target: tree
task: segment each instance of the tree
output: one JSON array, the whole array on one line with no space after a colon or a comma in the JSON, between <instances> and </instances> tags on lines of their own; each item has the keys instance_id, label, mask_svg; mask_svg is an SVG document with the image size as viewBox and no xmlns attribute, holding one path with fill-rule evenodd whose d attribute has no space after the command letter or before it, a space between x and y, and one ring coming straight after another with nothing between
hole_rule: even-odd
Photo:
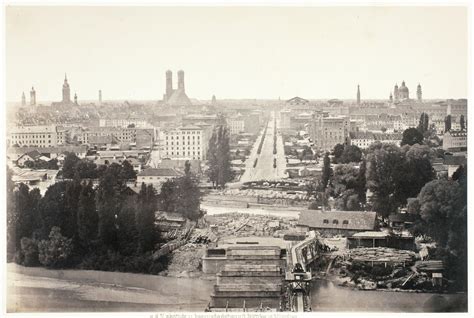
<instances>
[{"instance_id":1,"label":"tree","mask_svg":"<svg viewBox=\"0 0 474 318\"><path fill-rule=\"evenodd\" d=\"M80 193L78 205L77 220L77 230L79 241L85 248L88 248L93 240L96 239L97 235L98 217L96 209L95 200L95 192L92 185L92 182L87 183L89 184L83 186Z\"/></svg>"},{"instance_id":2,"label":"tree","mask_svg":"<svg viewBox=\"0 0 474 318\"><path fill-rule=\"evenodd\" d=\"M31 237L36 229L38 229L38 223L40 222L38 210L41 197L38 189L30 190L25 184L21 183L17 191L9 190L6 191L13 191L8 195L12 196L12 200L9 206L8 224L10 236L9 237L14 244L16 250L20 250L20 240L24 237Z\"/></svg>"},{"instance_id":3,"label":"tree","mask_svg":"<svg viewBox=\"0 0 474 318\"><path fill-rule=\"evenodd\" d=\"M138 245L139 251L144 252L153 249L154 243L154 228L156 205L157 203L155 190L151 184L147 186L143 182L138 196L138 200L137 209L135 215L135 222L137 231Z\"/></svg>"},{"instance_id":4,"label":"tree","mask_svg":"<svg viewBox=\"0 0 474 318\"><path fill-rule=\"evenodd\" d=\"M176 210L177 200L177 196L176 194L178 190L177 183L175 180L169 179L162 184L160 194L158 195L158 199L160 210L162 210L166 212L173 212Z\"/></svg>"},{"instance_id":5,"label":"tree","mask_svg":"<svg viewBox=\"0 0 474 318\"><path fill-rule=\"evenodd\" d=\"M381 129L382 133L384 133L388 130L387 129L386 127L382 127Z\"/></svg>"},{"instance_id":6,"label":"tree","mask_svg":"<svg viewBox=\"0 0 474 318\"><path fill-rule=\"evenodd\" d=\"M139 206L135 197L131 197L125 201L121 209L118 214L117 221L117 238L118 242L119 250L122 255L132 255L139 250L138 241L139 243L138 237L136 221L136 213L138 213Z\"/></svg>"},{"instance_id":7,"label":"tree","mask_svg":"<svg viewBox=\"0 0 474 318\"><path fill-rule=\"evenodd\" d=\"M343 152L338 161L339 163L343 163L360 162L362 157L362 152L358 146L354 145L346 145L344 148Z\"/></svg>"},{"instance_id":8,"label":"tree","mask_svg":"<svg viewBox=\"0 0 474 318\"><path fill-rule=\"evenodd\" d=\"M190 163L186 161L185 175L178 179L177 186L178 184L176 211L189 219L193 220L197 220L201 216L200 211L200 206L201 194L199 189L197 185L197 181L190 171Z\"/></svg>"},{"instance_id":9,"label":"tree","mask_svg":"<svg viewBox=\"0 0 474 318\"><path fill-rule=\"evenodd\" d=\"M224 187L226 183L232 180L234 176L234 174L231 168L229 138L229 132L227 126L220 121L220 124L215 127L212 135L209 141L208 153L207 153L209 169L208 175L214 187Z\"/></svg>"},{"instance_id":10,"label":"tree","mask_svg":"<svg viewBox=\"0 0 474 318\"><path fill-rule=\"evenodd\" d=\"M62 171L63 177L66 178L72 179L74 176L76 169L76 164L81 160L75 155L76 154L71 152L67 152L64 161Z\"/></svg>"},{"instance_id":11,"label":"tree","mask_svg":"<svg viewBox=\"0 0 474 318\"><path fill-rule=\"evenodd\" d=\"M323 162L322 181L322 188L325 189L326 189L327 186L330 179L332 175L332 170L329 155L328 151L325 155Z\"/></svg>"},{"instance_id":12,"label":"tree","mask_svg":"<svg viewBox=\"0 0 474 318\"><path fill-rule=\"evenodd\" d=\"M429 127L429 117L427 113L423 112L420 116L418 127L418 130L422 133L420 134L424 134L428 131Z\"/></svg>"},{"instance_id":13,"label":"tree","mask_svg":"<svg viewBox=\"0 0 474 318\"><path fill-rule=\"evenodd\" d=\"M41 264L47 267L54 268L64 267L67 263L72 253L73 246L72 243L72 239L69 239L61 235L61 229L58 227L53 227L50 232L48 240L43 240L38 244L39 256L39 260Z\"/></svg>"},{"instance_id":14,"label":"tree","mask_svg":"<svg viewBox=\"0 0 474 318\"><path fill-rule=\"evenodd\" d=\"M93 179L97 178L97 173L96 168L97 170L97 165L93 162L90 161L86 159L82 159L84 160L79 160L76 164L74 168L76 173L79 175L80 179Z\"/></svg>"},{"instance_id":15,"label":"tree","mask_svg":"<svg viewBox=\"0 0 474 318\"><path fill-rule=\"evenodd\" d=\"M407 128L403 133L401 144L403 147L403 145L407 145L422 144L423 142L423 135L418 129L414 128Z\"/></svg>"},{"instance_id":16,"label":"tree","mask_svg":"<svg viewBox=\"0 0 474 318\"><path fill-rule=\"evenodd\" d=\"M445 132L447 132L451 130L452 119L451 115L447 115L445 118Z\"/></svg>"},{"instance_id":17,"label":"tree","mask_svg":"<svg viewBox=\"0 0 474 318\"><path fill-rule=\"evenodd\" d=\"M98 213L98 238L103 245L108 247L117 248L117 232L116 219L118 211L120 211L124 196L122 196L125 189L124 181L118 178L121 168L122 167L114 163L107 167L107 169L101 178L96 193L96 205Z\"/></svg>"},{"instance_id":18,"label":"tree","mask_svg":"<svg viewBox=\"0 0 474 318\"><path fill-rule=\"evenodd\" d=\"M124 180L135 180L137 176L136 171L134 170L132 165L126 160L124 160L123 164L122 162L122 167L120 175L120 178Z\"/></svg>"},{"instance_id":19,"label":"tree","mask_svg":"<svg viewBox=\"0 0 474 318\"><path fill-rule=\"evenodd\" d=\"M463 132L465 129L465 119L464 115L461 115L460 118L460 128Z\"/></svg>"},{"instance_id":20,"label":"tree","mask_svg":"<svg viewBox=\"0 0 474 318\"><path fill-rule=\"evenodd\" d=\"M331 184L328 188L328 194L334 197L336 201L336 205L338 209L350 211L359 210L362 208L362 203L359 199L359 194L363 191L359 188L365 188L365 184L360 184L359 168L352 164L340 164L335 167L331 180Z\"/></svg>"},{"instance_id":21,"label":"tree","mask_svg":"<svg viewBox=\"0 0 474 318\"><path fill-rule=\"evenodd\" d=\"M397 186L394 181L397 180L400 170L403 165L403 158L400 151L400 148L392 144L375 143L369 147L367 159L367 172L366 176L367 180L367 188L370 189L373 194L371 200L373 210L375 211L384 218L395 211L400 203L395 200L394 193Z\"/></svg>"},{"instance_id":22,"label":"tree","mask_svg":"<svg viewBox=\"0 0 474 318\"><path fill-rule=\"evenodd\" d=\"M61 181L50 186L41 200L39 206L39 214L41 219L40 223L41 229L41 237L46 238L53 227L62 227L70 222L69 216L69 212L66 201L66 187L70 181Z\"/></svg>"},{"instance_id":23,"label":"tree","mask_svg":"<svg viewBox=\"0 0 474 318\"><path fill-rule=\"evenodd\" d=\"M427 235L436 241L437 245L437 253L444 261L448 278L456 280L458 287L465 290L467 285L467 192L466 175L462 175L460 182L444 180L435 180L428 183L421 190L416 200L411 200L411 211L418 215L418 219L412 231Z\"/></svg>"},{"instance_id":24,"label":"tree","mask_svg":"<svg viewBox=\"0 0 474 318\"><path fill-rule=\"evenodd\" d=\"M336 144L333 150L333 162L336 163L337 163L339 159L342 155L344 151L345 148L343 144Z\"/></svg>"}]
</instances>

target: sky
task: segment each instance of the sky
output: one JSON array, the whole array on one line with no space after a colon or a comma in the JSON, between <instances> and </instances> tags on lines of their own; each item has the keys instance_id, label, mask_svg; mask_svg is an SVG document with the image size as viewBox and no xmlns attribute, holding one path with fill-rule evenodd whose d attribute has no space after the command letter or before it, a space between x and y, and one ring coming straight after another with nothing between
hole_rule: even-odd
<instances>
[{"instance_id":1,"label":"sky","mask_svg":"<svg viewBox=\"0 0 474 318\"><path fill-rule=\"evenodd\" d=\"M219 99L231 98L286 99L296 96L311 99L355 99L359 83L362 99L387 99L395 84L405 81L410 90L410 97L416 98L416 85L422 84L424 98L468 98L468 9L464 7L386 7L111 7L43 7L11 6L6 8L6 100L19 101L23 91L29 100L29 91L34 85L39 102L60 100L64 74L67 73L72 96L77 93L79 100L97 100L99 88L105 100L157 100L162 98L165 90L165 72L169 69L173 71L174 86L177 86L177 70L185 70L186 93L191 98L209 100L213 94Z\"/></svg>"}]
</instances>

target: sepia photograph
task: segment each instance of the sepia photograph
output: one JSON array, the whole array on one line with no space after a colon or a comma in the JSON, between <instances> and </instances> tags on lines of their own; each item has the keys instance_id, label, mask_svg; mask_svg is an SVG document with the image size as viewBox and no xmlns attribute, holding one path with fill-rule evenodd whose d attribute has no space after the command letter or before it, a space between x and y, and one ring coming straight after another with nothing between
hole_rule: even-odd
<instances>
[{"instance_id":1,"label":"sepia photograph","mask_svg":"<svg viewBox=\"0 0 474 318\"><path fill-rule=\"evenodd\" d=\"M178 5L165 1L156 3L88 2L6 2L3 6L4 52L3 93L4 163L2 265L3 314L100 313L138 313L146 317L172 312L230 315L234 313L312 314L337 313L468 313L468 248L468 101L471 90L471 4L439 2L404 3L384 2L332 4L327 2L263 3L196 2Z\"/></svg>"}]
</instances>

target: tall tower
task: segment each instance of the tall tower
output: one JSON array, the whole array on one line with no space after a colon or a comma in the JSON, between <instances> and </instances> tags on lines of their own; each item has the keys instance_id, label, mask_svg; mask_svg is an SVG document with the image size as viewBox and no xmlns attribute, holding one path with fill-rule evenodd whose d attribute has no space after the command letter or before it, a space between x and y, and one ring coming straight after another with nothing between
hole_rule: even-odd
<instances>
[{"instance_id":1,"label":"tall tower","mask_svg":"<svg viewBox=\"0 0 474 318\"><path fill-rule=\"evenodd\" d=\"M31 106L35 106L36 104L36 92L33 86L30 92L30 104Z\"/></svg>"},{"instance_id":2,"label":"tall tower","mask_svg":"<svg viewBox=\"0 0 474 318\"><path fill-rule=\"evenodd\" d=\"M64 85L63 83L62 94L62 102L65 103L69 103L71 102L70 95L70 88L67 80L67 76L65 73Z\"/></svg>"},{"instance_id":3,"label":"tall tower","mask_svg":"<svg viewBox=\"0 0 474 318\"><path fill-rule=\"evenodd\" d=\"M22 107L26 106L26 99L24 91L22 94L21 103Z\"/></svg>"},{"instance_id":4,"label":"tall tower","mask_svg":"<svg viewBox=\"0 0 474 318\"><path fill-rule=\"evenodd\" d=\"M393 96L391 92L390 93L389 98L389 102L392 103L393 101Z\"/></svg>"},{"instance_id":5,"label":"tall tower","mask_svg":"<svg viewBox=\"0 0 474 318\"><path fill-rule=\"evenodd\" d=\"M172 72L171 70L167 70L166 73L166 93L165 91L166 100L168 100L171 96L173 92L172 74Z\"/></svg>"},{"instance_id":6,"label":"tall tower","mask_svg":"<svg viewBox=\"0 0 474 318\"><path fill-rule=\"evenodd\" d=\"M357 105L360 105L360 87L358 84L357 89Z\"/></svg>"},{"instance_id":7,"label":"tall tower","mask_svg":"<svg viewBox=\"0 0 474 318\"><path fill-rule=\"evenodd\" d=\"M398 86L398 84L395 84L394 89L394 97L395 101L398 101L399 97Z\"/></svg>"},{"instance_id":8,"label":"tall tower","mask_svg":"<svg viewBox=\"0 0 474 318\"><path fill-rule=\"evenodd\" d=\"M102 92L103 91L99 90L99 104L102 104Z\"/></svg>"},{"instance_id":9,"label":"tall tower","mask_svg":"<svg viewBox=\"0 0 474 318\"><path fill-rule=\"evenodd\" d=\"M422 91L421 86L422 85L418 84L417 89L417 99L420 103L422 100Z\"/></svg>"},{"instance_id":10,"label":"tall tower","mask_svg":"<svg viewBox=\"0 0 474 318\"><path fill-rule=\"evenodd\" d=\"M183 91L185 90L184 81L184 72L183 70L179 70L178 73L178 89L182 89Z\"/></svg>"},{"instance_id":11,"label":"tall tower","mask_svg":"<svg viewBox=\"0 0 474 318\"><path fill-rule=\"evenodd\" d=\"M78 105L77 99L77 95L75 92L74 99L74 104L77 105Z\"/></svg>"},{"instance_id":12,"label":"tall tower","mask_svg":"<svg viewBox=\"0 0 474 318\"><path fill-rule=\"evenodd\" d=\"M217 103L216 96L214 95L212 95L212 99L211 104L214 105Z\"/></svg>"}]
</instances>

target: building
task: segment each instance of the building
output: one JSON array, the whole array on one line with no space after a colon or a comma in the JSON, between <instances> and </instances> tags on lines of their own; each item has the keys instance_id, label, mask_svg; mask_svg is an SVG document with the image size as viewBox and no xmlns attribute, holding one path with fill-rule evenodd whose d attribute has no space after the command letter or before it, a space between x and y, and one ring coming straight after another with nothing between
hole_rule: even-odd
<instances>
[{"instance_id":1,"label":"building","mask_svg":"<svg viewBox=\"0 0 474 318\"><path fill-rule=\"evenodd\" d=\"M243 116L240 113L233 117L230 117L227 121L228 126L230 130L230 134L238 134L244 132L245 132L245 121Z\"/></svg>"},{"instance_id":2,"label":"building","mask_svg":"<svg viewBox=\"0 0 474 318\"><path fill-rule=\"evenodd\" d=\"M178 106L187 106L192 104L185 92L184 77L184 71L180 70L177 72L178 76L178 89L173 89L172 77L172 73L169 69L166 73L166 90L164 96L164 101L167 105Z\"/></svg>"},{"instance_id":3,"label":"building","mask_svg":"<svg viewBox=\"0 0 474 318\"><path fill-rule=\"evenodd\" d=\"M8 131L9 137L7 144L12 145L17 145L21 147L27 146L40 147L53 147L57 146L57 135L56 126L52 125L46 126L31 126L17 127L13 128Z\"/></svg>"},{"instance_id":4,"label":"building","mask_svg":"<svg viewBox=\"0 0 474 318\"><path fill-rule=\"evenodd\" d=\"M26 99L24 91L22 94L21 101L21 106L24 107L26 106Z\"/></svg>"},{"instance_id":5,"label":"building","mask_svg":"<svg viewBox=\"0 0 474 318\"><path fill-rule=\"evenodd\" d=\"M465 121L467 121L467 100L465 99L461 99L457 100L449 99L447 102L447 114L445 115L451 115L451 117L453 128L455 123L459 123L461 118L459 117L464 116Z\"/></svg>"},{"instance_id":6,"label":"building","mask_svg":"<svg viewBox=\"0 0 474 318\"><path fill-rule=\"evenodd\" d=\"M420 102L422 102L422 91L421 86L422 85L418 84L417 89L417 100Z\"/></svg>"},{"instance_id":7,"label":"building","mask_svg":"<svg viewBox=\"0 0 474 318\"><path fill-rule=\"evenodd\" d=\"M65 77L62 90L62 103L65 104L69 104L71 103L70 94L70 87L67 80L67 76L65 73Z\"/></svg>"},{"instance_id":8,"label":"building","mask_svg":"<svg viewBox=\"0 0 474 318\"><path fill-rule=\"evenodd\" d=\"M318 210L304 210L300 212L299 219L297 223L297 229L300 231L308 231L315 230L323 234L329 234L333 235L340 234L348 236L351 236L358 232L375 230L376 224L376 212L350 211L329 211L325 212Z\"/></svg>"},{"instance_id":9,"label":"building","mask_svg":"<svg viewBox=\"0 0 474 318\"><path fill-rule=\"evenodd\" d=\"M291 129L291 111L289 110L282 110L280 113L280 129L284 130L288 130Z\"/></svg>"},{"instance_id":10,"label":"building","mask_svg":"<svg viewBox=\"0 0 474 318\"><path fill-rule=\"evenodd\" d=\"M27 161L35 162L35 161L39 160L42 156L42 154L37 150L33 150L31 151L26 153L20 156L17 161L17 165L21 167L23 167Z\"/></svg>"},{"instance_id":11,"label":"building","mask_svg":"<svg viewBox=\"0 0 474 318\"><path fill-rule=\"evenodd\" d=\"M467 148L467 140L468 136L467 131L457 131L451 130L449 131L444 133L443 138L443 150L450 151L457 150L461 151L465 151Z\"/></svg>"},{"instance_id":12,"label":"building","mask_svg":"<svg viewBox=\"0 0 474 318\"><path fill-rule=\"evenodd\" d=\"M146 119L136 118L114 118L116 119L108 118L101 118L99 121L99 126L102 127L118 127L127 128L131 126L135 128L152 128L152 125L148 123Z\"/></svg>"},{"instance_id":13,"label":"building","mask_svg":"<svg viewBox=\"0 0 474 318\"><path fill-rule=\"evenodd\" d=\"M171 180L179 177L183 174L174 169L156 168L147 168L137 174L137 185L141 185L142 183L154 185L155 189L160 190L163 183L169 180Z\"/></svg>"},{"instance_id":14,"label":"building","mask_svg":"<svg viewBox=\"0 0 474 318\"><path fill-rule=\"evenodd\" d=\"M397 235L391 234L387 232L371 231L366 231L357 233L347 238L347 244L349 249L356 248L361 248L359 247L367 248L384 247L400 249L405 250L415 250L415 241L413 236L408 234L403 234Z\"/></svg>"},{"instance_id":15,"label":"building","mask_svg":"<svg viewBox=\"0 0 474 318\"><path fill-rule=\"evenodd\" d=\"M394 97L395 101L404 101L409 99L409 90L404 81L402 81L402 83L400 87L396 84L394 88Z\"/></svg>"},{"instance_id":16,"label":"building","mask_svg":"<svg viewBox=\"0 0 474 318\"><path fill-rule=\"evenodd\" d=\"M30 92L30 106L35 106L36 104L36 92L34 88L33 86Z\"/></svg>"},{"instance_id":17,"label":"building","mask_svg":"<svg viewBox=\"0 0 474 318\"><path fill-rule=\"evenodd\" d=\"M296 96L286 101L285 104L287 106L305 106L309 105L309 100L304 99Z\"/></svg>"},{"instance_id":18,"label":"building","mask_svg":"<svg viewBox=\"0 0 474 318\"><path fill-rule=\"evenodd\" d=\"M207 149L207 142L203 129L197 126L186 126L178 128L163 131L164 136L163 155L164 158L185 160L205 160Z\"/></svg>"},{"instance_id":19,"label":"building","mask_svg":"<svg viewBox=\"0 0 474 318\"><path fill-rule=\"evenodd\" d=\"M361 100L360 97L360 88L358 84L357 87L357 105L360 105Z\"/></svg>"},{"instance_id":20,"label":"building","mask_svg":"<svg viewBox=\"0 0 474 318\"><path fill-rule=\"evenodd\" d=\"M323 113L317 113L312 118L309 125L309 133L315 147L320 151L329 151L333 149L336 144L349 144L349 138L350 122L349 117L345 116L331 117L327 116Z\"/></svg>"},{"instance_id":21,"label":"building","mask_svg":"<svg viewBox=\"0 0 474 318\"><path fill-rule=\"evenodd\" d=\"M400 133L383 133L361 132L350 132L350 144L358 147L361 149L367 149L376 142L387 143L391 143L399 146L401 142L403 135Z\"/></svg>"}]
</instances>

